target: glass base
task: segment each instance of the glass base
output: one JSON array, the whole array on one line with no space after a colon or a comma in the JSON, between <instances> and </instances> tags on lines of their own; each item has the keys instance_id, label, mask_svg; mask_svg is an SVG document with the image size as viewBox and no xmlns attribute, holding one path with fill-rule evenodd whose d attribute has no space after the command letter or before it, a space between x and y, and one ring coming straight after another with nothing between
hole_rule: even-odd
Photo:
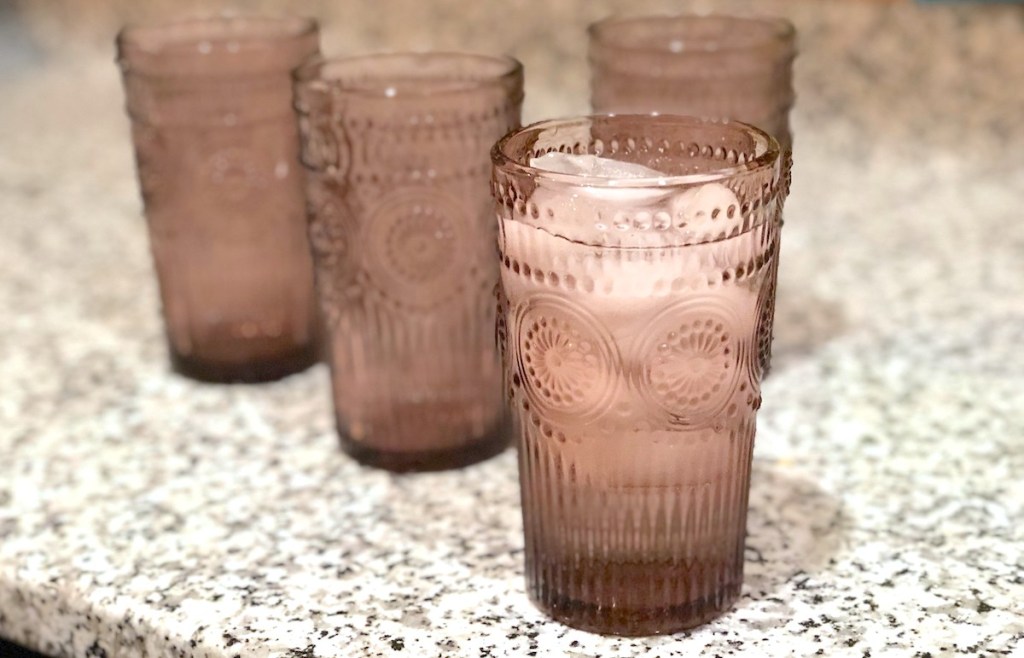
<instances>
[{"instance_id":1,"label":"glass base","mask_svg":"<svg viewBox=\"0 0 1024 658\"><path fill-rule=\"evenodd\" d=\"M530 599L540 609L556 621L577 629L601 634L621 636L645 636L675 633L699 626L727 612L741 593L742 578L737 582L729 584L702 598L673 605L629 606L578 600L562 597L536 586L530 588ZM673 577L669 574L665 574L667 579Z\"/></svg>"},{"instance_id":2,"label":"glass base","mask_svg":"<svg viewBox=\"0 0 1024 658\"><path fill-rule=\"evenodd\" d=\"M304 371L319 361L318 346L312 343L275 357L237 363L220 363L184 356L171 349L170 358L172 370L181 375L199 381L211 383L257 383L274 381L289 375Z\"/></svg>"},{"instance_id":3,"label":"glass base","mask_svg":"<svg viewBox=\"0 0 1024 658\"><path fill-rule=\"evenodd\" d=\"M428 472L459 468L483 461L499 454L507 448L510 442L511 432L510 423L504 419L492 430L480 438L456 447L436 450L406 451L387 451L379 450L351 438L339 428L339 437L342 450L348 455L363 465L395 472Z\"/></svg>"}]
</instances>

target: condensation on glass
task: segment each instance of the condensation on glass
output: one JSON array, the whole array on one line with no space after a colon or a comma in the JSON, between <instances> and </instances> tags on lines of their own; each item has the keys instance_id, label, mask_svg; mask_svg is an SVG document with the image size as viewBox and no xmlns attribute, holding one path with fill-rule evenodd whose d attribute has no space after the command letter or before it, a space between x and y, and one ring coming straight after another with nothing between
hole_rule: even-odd
<instances>
[{"instance_id":1,"label":"condensation on glass","mask_svg":"<svg viewBox=\"0 0 1024 658\"><path fill-rule=\"evenodd\" d=\"M771 17L741 17L722 15L684 15L610 18L589 26L592 106L596 112L660 112L720 119L729 118L753 124L777 138L790 170L792 136L788 117L795 98L793 87L793 63L796 56L796 31L788 20ZM770 368L773 325L767 325L759 343L761 363L766 372ZM773 307L778 274L776 270L771 273L771 303Z\"/></svg>"},{"instance_id":2,"label":"condensation on glass","mask_svg":"<svg viewBox=\"0 0 1024 658\"><path fill-rule=\"evenodd\" d=\"M260 381L274 379L310 366L317 358L311 257L306 242L302 174L298 156L299 142L291 101L291 70L318 51L318 28L312 20L258 17L218 17L144 26L128 26L118 35L117 44L142 193L173 367L182 374L206 381Z\"/></svg>"},{"instance_id":3,"label":"condensation on glass","mask_svg":"<svg viewBox=\"0 0 1024 658\"><path fill-rule=\"evenodd\" d=\"M557 620L592 631L629 635L667 633L697 625L727 610L741 591L749 475L760 391L759 332L771 319L770 291L787 171L776 142L760 130L735 122L708 122L683 117L618 115L545 122L516 131L495 146L492 191L497 202L501 267L499 332L506 388L519 445L527 587L532 600ZM644 165L670 176L661 182L589 178L534 169L530 159L553 151L596 155Z\"/></svg>"},{"instance_id":4,"label":"condensation on glass","mask_svg":"<svg viewBox=\"0 0 1024 658\"><path fill-rule=\"evenodd\" d=\"M366 56L309 63L296 74L296 103L303 140L303 161L306 166L310 240L314 258L318 296L327 327L337 424L343 449L362 462L394 470L429 470L459 466L491 456L508 445L508 436L494 337L494 291L498 276L494 245L496 229L489 193L489 149L498 138L519 125L523 78L521 65L513 59L454 53L421 53Z\"/></svg>"}]
</instances>

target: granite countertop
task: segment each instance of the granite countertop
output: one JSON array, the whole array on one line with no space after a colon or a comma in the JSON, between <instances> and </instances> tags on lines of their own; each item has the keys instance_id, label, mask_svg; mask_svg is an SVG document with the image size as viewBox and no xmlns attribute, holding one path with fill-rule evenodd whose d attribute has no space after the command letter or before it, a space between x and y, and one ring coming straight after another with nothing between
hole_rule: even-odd
<instances>
[{"instance_id":1,"label":"granite countertop","mask_svg":"<svg viewBox=\"0 0 1024 658\"><path fill-rule=\"evenodd\" d=\"M109 54L44 54L0 71L0 527L0 636L54 656L81 658L325 658L337 656L595 656L788 655L867 656L1024 655L1024 220L1024 14L1021 7L922 7L869 3L814 3L822 8L786 4L802 35L797 84L795 187L787 210L774 372L764 387L753 473L745 587L732 613L688 634L648 639L603 638L550 623L523 594L521 523L513 452L460 472L399 477L359 467L337 450L324 367L265 386L204 386L169 374L118 82ZM581 24L608 11L608 2L552 5L549 21L536 3L499 13L478 2L461 32L442 20L433 45L515 50L528 65L528 118L582 111L586 104ZM422 44L360 1L327 28L329 51ZM438 2L433 21L461 4ZM402 0L417 21L420 4Z\"/></svg>"}]
</instances>

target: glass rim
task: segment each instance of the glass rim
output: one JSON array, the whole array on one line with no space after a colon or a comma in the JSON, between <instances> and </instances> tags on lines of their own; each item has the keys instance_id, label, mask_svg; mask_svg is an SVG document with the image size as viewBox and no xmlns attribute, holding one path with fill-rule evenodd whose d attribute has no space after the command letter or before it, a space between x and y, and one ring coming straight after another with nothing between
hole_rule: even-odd
<instances>
[{"instance_id":1,"label":"glass rim","mask_svg":"<svg viewBox=\"0 0 1024 658\"><path fill-rule=\"evenodd\" d=\"M605 113L544 120L511 131L501 138L491 149L491 162L496 169L573 186L603 189L641 189L682 187L721 181L742 174L748 174L766 170L774 166L782 158L782 150L777 140L768 133L752 125L740 121L704 119L691 116L653 112L648 114ZM555 172L519 162L506 151L510 143L525 133L583 125L598 119L617 119L645 118L682 125L732 125L751 135L766 146L764 152L745 162L722 167L705 173L659 176L661 177L620 179Z\"/></svg>"},{"instance_id":2,"label":"glass rim","mask_svg":"<svg viewBox=\"0 0 1024 658\"><path fill-rule=\"evenodd\" d=\"M125 24L118 32L115 40L120 54L129 49L148 55L194 55L199 56L208 54L196 49L196 42L207 42L212 46L223 46L226 51L239 54L264 48L268 45L288 42L315 34L320 28L315 18L284 15L273 15L224 12L217 14L161 21L132 23ZM263 27L265 31L258 33L249 33L245 30L239 30L237 34L210 35L204 38L193 36L186 37L175 35L173 31L193 27L218 27L227 28L231 23L248 24L252 28ZM148 34L157 38L158 47L147 45L142 38Z\"/></svg>"},{"instance_id":3,"label":"glass rim","mask_svg":"<svg viewBox=\"0 0 1024 658\"><path fill-rule=\"evenodd\" d=\"M509 55L488 54L468 51L399 51L328 57L321 55L314 56L298 67L292 74L293 82L297 85L309 85L322 83L344 94L375 98L432 97L465 92L522 80L524 67L519 60ZM466 80L455 80L427 75L414 78L422 82L438 82L427 88L398 91L385 75L369 76L358 82L347 81L343 78L324 75L328 68L352 69L370 63L399 62L403 60L424 60L426 59L455 62L467 62L474 61L495 66L493 74L482 74Z\"/></svg>"},{"instance_id":4,"label":"glass rim","mask_svg":"<svg viewBox=\"0 0 1024 658\"><path fill-rule=\"evenodd\" d=\"M681 14L650 14L626 16L613 15L591 23L587 28L587 33L591 42L625 52L650 53L677 55L753 50L773 44L794 42L796 34L796 29L792 22L785 17L754 15L748 16L720 13L685 13ZM723 21L770 27L772 32L762 37L741 42L725 40L700 47L684 47L677 51L668 48L651 45L650 40L638 43L616 42L611 36L610 32L613 28L632 25L651 25L662 27L667 23L683 24L707 22L710 21Z\"/></svg>"}]
</instances>

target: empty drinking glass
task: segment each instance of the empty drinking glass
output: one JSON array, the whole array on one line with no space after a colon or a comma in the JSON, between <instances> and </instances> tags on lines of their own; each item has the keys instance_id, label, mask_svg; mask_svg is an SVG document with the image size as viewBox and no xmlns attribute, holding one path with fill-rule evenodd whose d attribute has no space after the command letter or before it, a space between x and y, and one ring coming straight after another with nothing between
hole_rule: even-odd
<instances>
[{"instance_id":1,"label":"empty drinking glass","mask_svg":"<svg viewBox=\"0 0 1024 658\"><path fill-rule=\"evenodd\" d=\"M343 449L362 462L394 470L428 470L463 465L497 453L508 441L494 338L494 289L499 275L494 250L496 228L489 193L489 150L495 141L519 123L523 81L521 64L510 58L450 53L409 53L319 61L303 67L296 75L296 102L303 139L312 250L314 256L318 296L327 325L337 424Z\"/></svg>"},{"instance_id":2,"label":"empty drinking glass","mask_svg":"<svg viewBox=\"0 0 1024 658\"><path fill-rule=\"evenodd\" d=\"M720 15L682 15L609 18L589 26L589 53L592 77L592 107L597 112L659 112L714 118L730 118L755 125L775 137L785 151L791 144L789 112L794 100L792 69L796 54L795 31L791 23L781 18L750 18Z\"/></svg>"},{"instance_id":3,"label":"empty drinking glass","mask_svg":"<svg viewBox=\"0 0 1024 658\"><path fill-rule=\"evenodd\" d=\"M291 101L290 71L318 50L318 30L315 21L294 18L220 17L125 28L117 37L118 61L122 71L138 171L173 367L182 374L207 381L259 381L273 379L306 368L316 360L312 268L305 233L304 196L298 156L299 142Z\"/></svg>"},{"instance_id":4,"label":"empty drinking glass","mask_svg":"<svg viewBox=\"0 0 1024 658\"><path fill-rule=\"evenodd\" d=\"M790 22L782 18L711 15L684 15L676 16L649 16L605 19L590 26L589 53L592 77L592 106L596 112L662 112L721 119L730 118L753 124L774 136L781 145L789 172L792 138L788 116L794 101L792 68L796 53L796 31ZM766 324L759 339L760 365L766 373L770 367L773 323ZM778 273L770 272L770 305L774 310Z\"/></svg>"}]
</instances>

